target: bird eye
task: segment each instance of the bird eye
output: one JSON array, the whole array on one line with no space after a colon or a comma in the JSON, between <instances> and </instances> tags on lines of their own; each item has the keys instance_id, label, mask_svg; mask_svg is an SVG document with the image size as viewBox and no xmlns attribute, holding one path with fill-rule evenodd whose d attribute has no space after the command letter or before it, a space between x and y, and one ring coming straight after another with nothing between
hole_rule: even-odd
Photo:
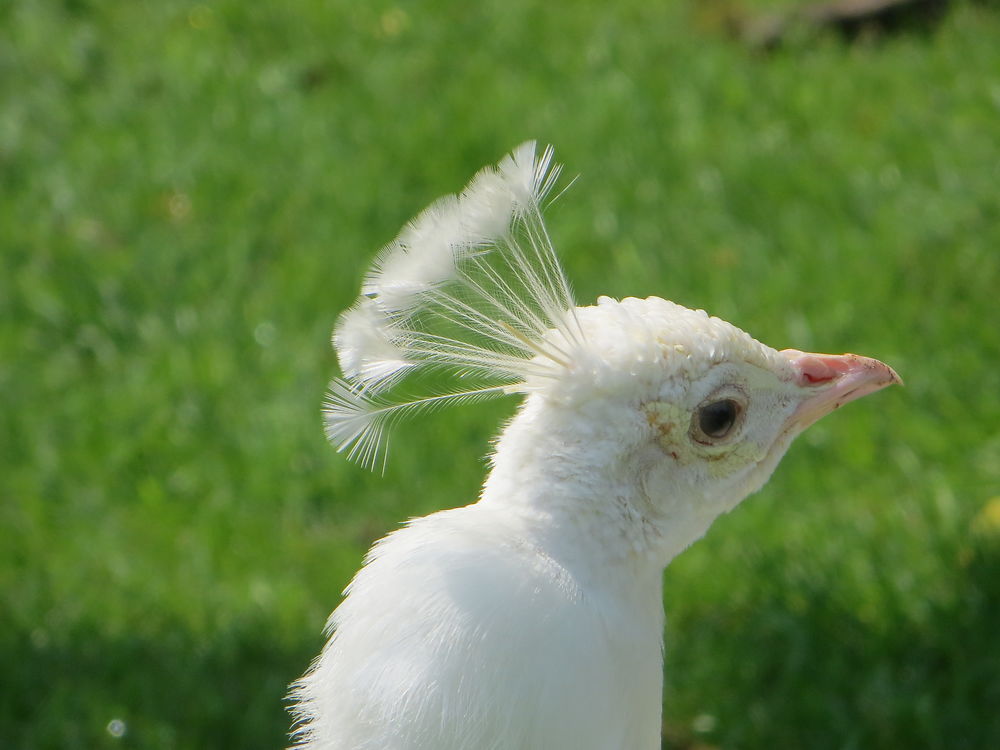
<instances>
[{"instance_id":1,"label":"bird eye","mask_svg":"<svg viewBox=\"0 0 1000 750\"><path fill-rule=\"evenodd\" d=\"M692 427L692 436L697 442L710 443L724 439L731 433L741 414L742 410L742 405L731 397L707 403L699 407L694 416Z\"/></svg>"}]
</instances>

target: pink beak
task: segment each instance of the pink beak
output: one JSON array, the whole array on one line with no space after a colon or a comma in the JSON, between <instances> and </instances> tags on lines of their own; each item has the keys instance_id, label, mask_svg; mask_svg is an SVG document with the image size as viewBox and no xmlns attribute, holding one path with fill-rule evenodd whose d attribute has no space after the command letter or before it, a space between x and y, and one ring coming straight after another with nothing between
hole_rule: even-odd
<instances>
[{"instance_id":1,"label":"pink beak","mask_svg":"<svg viewBox=\"0 0 1000 750\"><path fill-rule=\"evenodd\" d=\"M816 391L807 394L792 416L790 423L801 431L822 417L845 404L894 384L902 384L902 380L892 368L877 360L852 354L834 355L807 353L787 348L781 352L788 359L795 369L798 385L805 391Z\"/></svg>"}]
</instances>

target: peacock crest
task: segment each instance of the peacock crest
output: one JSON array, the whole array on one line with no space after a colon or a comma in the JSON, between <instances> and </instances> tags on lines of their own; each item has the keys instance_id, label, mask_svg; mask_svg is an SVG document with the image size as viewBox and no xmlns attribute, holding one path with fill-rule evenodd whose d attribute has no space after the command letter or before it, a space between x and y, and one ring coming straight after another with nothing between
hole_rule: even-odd
<instances>
[{"instance_id":1,"label":"peacock crest","mask_svg":"<svg viewBox=\"0 0 1000 750\"><path fill-rule=\"evenodd\" d=\"M442 197L412 220L378 255L365 276L357 301L339 317L332 339L344 377L333 379L323 408L327 438L351 459L371 468L385 460L388 429L399 418L448 404L482 400L530 390L529 383L558 378L574 359L573 349L583 344L583 333L577 321L572 291L558 260L541 213L559 177L561 166L553 162L553 149L546 146L538 156L534 141L523 143L496 165L481 169L459 194Z\"/></svg>"}]
</instances>

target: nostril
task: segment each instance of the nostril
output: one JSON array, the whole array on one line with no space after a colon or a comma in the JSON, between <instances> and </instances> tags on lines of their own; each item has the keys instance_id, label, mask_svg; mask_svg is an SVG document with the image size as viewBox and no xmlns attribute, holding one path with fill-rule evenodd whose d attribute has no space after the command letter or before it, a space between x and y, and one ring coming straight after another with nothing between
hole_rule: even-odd
<instances>
[{"instance_id":1,"label":"nostril","mask_svg":"<svg viewBox=\"0 0 1000 750\"><path fill-rule=\"evenodd\" d=\"M798 384L802 386L813 386L825 384L837 379L857 366L859 358L854 355L821 355L806 353L796 350L785 350L781 353L787 357L796 370L798 378Z\"/></svg>"},{"instance_id":2,"label":"nostril","mask_svg":"<svg viewBox=\"0 0 1000 750\"><path fill-rule=\"evenodd\" d=\"M804 355L794 359L793 363L798 371L800 385L807 386L824 384L837 379L847 368L847 364L842 358L824 357L812 355Z\"/></svg>"},{"instance_id":3,"label":"nostril","mask_svg":"<svg viewBox=\"0 0 1000 750\"><path fill-rule=\"evenodd\" d=\"M835 377L833 374L821 375L809 372L802 372L801 377L803 384L814 385L832 381Z\"/></svg>"}]
</instances>

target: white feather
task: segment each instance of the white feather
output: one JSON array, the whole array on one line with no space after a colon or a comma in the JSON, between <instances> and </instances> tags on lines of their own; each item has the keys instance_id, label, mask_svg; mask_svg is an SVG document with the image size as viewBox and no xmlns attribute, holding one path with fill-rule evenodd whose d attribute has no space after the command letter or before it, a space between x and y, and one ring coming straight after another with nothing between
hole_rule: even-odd
<instances>
[{"instance_id":1,"label":"white feather","mask_svg":"<svg viewBox=\"0 0 1000 750\"><path fill-rule=\"evenodd\" d=\"M507 394L503 387L491 386L428 396L408 401L394 402L381 398L375 393L356 388L344 380L335 379L331 382L323 407L325 431L328 440L336 446L338 452L346 451L350 460L355 460L366 468L373 469L383 452L384 432L396 419L414 412L427 411L451 403L464 403L497 397Z\"/></svg>"},{"instance_id":2,"label":"white feather","mask_svg":"<svg viewBox=\"0 0 1000 750\"><path fill-rule=\"evenodd\" d=\"M536 143L531 140L520 145L499 162L497 169L512 192L517 208L521 210L528 210L538 206L552 188L561 170L561 166L552 164L554 152L551 146L547 146L540 157L536 158Z\"/></svg>"},{"instance_id":3,"label":"white feather","mask_svg":"<svg viewBox=\"0 0 1000 750\"><path fill-rule=\"evenodd\" d=\"M384 446L388 417L371 420L369 428L354 434L361 415L371 412L371 396L379 394L379 413L394 416L412 411L406 407L425 403L425 397L393 396L395 386L411 374L432 369L454 383L432 396L431 404L461 400L469 391L466 375L475 374L488 392L530 391L530 381L555 377L572 362L572 355L548 333L561 330L563 340L577 346L581 341L571 291L542 220L541 202L551 190L560 172L549 146L537 158L534 141L520 145L495 167L488 167L478 172L459 195L442 197L414 219L379 254L364 279L359 300L342 317L333 338L345 379L333 387L326 419L328 434L353 457L372 467Z\"/></svg>"},{"instance_id":4,"label":"white feather","mask_svg":"<svg viewBox=\"0 0 1000 750\"><path fill-rule=\"evenodd\" d=\"M380 252L362 287L362 293L377 298L382 308L393 313L407 313L420 304L420 295L454 279L459 260L469 250L469 236L464 227L458 199L454 195L443 197L426 209L406 226L397 238Z\"/></svg>"},{"instance_id":5,"label":"white feather","mask_svg":"<svg viewBox=\"0 0 1000 750\"><path fill-rule=\"evenodd\" d=\"M514 195L509 185L493 166L482 169L469 183L459 198L464 226L469 238L477 246L486 246L507 235L514 217L516 205Z\"/></svg>"},{"instance_id":6,"label":"white feather","mask_svg":"<svg viewBox=\"0 0 1000 750\"><path fill-rule=\"evenodd\" d=\"M341 315L333 336L333 342L344 376L370 389L381 389L390 385L416 364L407 359L403 349L398 344L401 335L387 315L369 298L361 297L355 304Z\"/></svg>"}]
</instances>

